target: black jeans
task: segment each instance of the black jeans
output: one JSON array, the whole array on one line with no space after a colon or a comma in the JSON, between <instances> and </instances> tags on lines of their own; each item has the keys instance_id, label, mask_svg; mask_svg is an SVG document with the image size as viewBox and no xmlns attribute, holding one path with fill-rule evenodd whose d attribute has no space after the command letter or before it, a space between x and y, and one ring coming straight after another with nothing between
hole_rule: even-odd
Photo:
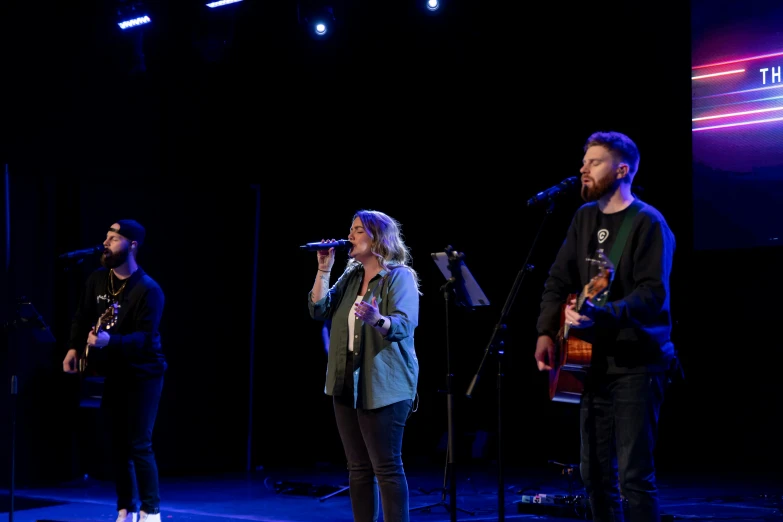
<instances>
[{"instance_id":1,"label":"black jeans","mask_svg":"<svg viewBox=\"0 0 783 522\"><path fill-rule=\"evenodd\" d=\"M580 472L589 500L594 522L622 522L624 518L622 497L626 499L629 518L633 522L660 522L660 510L654 462L654 450L658 433L658 420L667 379L664 372L592 376L586 382L580 408L581 452Z\"/></svg>"},{"instance_id":2,"label":"black jeans","mask_svg":"<svg viewBox=\"0 0 783 522\"><path fill-rule=\"evenodd\" d=\"M109 431L118 510L126 509L130 512L137 512L140 501L140 509L149 514L160 513L159 481L157 465L151 439L163 385L163 376L143 380L133 379L118 379L112 376L105 379L104 392L101 405Z\"/></svg>"},{"instance_id":3,"label":"black jeans","mask_svg":"<svg viewBox=\"0 0 783 522\"><path fill-rule=\"evenodd\" d=\"M376 409L353 408L353 386L343 394L333 398L336 422L346 456L349 473L349 488L354 522L377 522L379 514L379 489L384 522L409 522L409 491L401 457L404 427L412 408L412 400L405 400ZM347 371L346 384L352 380L352 371ZM353 370L349 355L348 370Z\"/></svg>"}]
</instances>

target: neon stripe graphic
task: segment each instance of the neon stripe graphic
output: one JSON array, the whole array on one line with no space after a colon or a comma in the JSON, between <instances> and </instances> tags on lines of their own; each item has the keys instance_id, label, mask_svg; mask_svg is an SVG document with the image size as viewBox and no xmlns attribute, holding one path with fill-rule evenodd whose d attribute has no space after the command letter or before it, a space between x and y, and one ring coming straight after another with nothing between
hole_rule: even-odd
<instances>
[{"instance_id":1,"label":"neon stripe graphic","mask_svg":"<svg viewBox=\"0 0 783 522\"><path fill-rule=\"evenodd\" d=\"M762 55L753 56L745 58L726 61L709 64L694 66L693 65L692 70L730 64L762 59L775 57L779 56L783 56L783 52L778 52Z\"/></svg>"},{"instance_id":2,"label":"neon stripe graphic","mask_svg":"<svg viewBox=\"0 0 783 522\"><path fill-rule=\"evenodd\" d=\"M715 129L726 128L756 124L767 123L772 122L783 121L783 117L779 117L781 118L776 118L750 121L719 125L697 128L692 129L692 133L693 132L708 130Z\"/></svg>"},{"instance_id":3,"label":"neon stripe graphic","mask_svg":"<svg viewBox=\"0 0 783 522\"><path fill-rule=\"evenodd\" d=\"M692 80L694 80L712 77L734 74L745 72L745 69L737 69L739 70L735 70L717 73L695 76L692 77Z\"/></svg>"},{"instance_id":4,"label":"neon stripe graphic","mask_svg":"<svg viewBox=\"0 0 783 522\"><path fill-rule=\"evenodd\" d=\"M697 118L693 118L692 121L698 121L711 119L724 118L753 114L757 114L762 113L783 110L783 107L776 107L774 108L762 109L747 111L710 116L701 117Z\"/></svg>"}]
</instances>

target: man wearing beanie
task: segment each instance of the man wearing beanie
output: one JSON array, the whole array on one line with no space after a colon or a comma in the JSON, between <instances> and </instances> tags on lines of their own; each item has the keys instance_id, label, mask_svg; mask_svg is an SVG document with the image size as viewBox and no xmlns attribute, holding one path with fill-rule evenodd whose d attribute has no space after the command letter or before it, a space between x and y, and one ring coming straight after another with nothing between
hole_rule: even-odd
<instances>
[{"instance_id":1,"label":"man wearing beanie","mask_svg":"<svg viewBox=\"0 0 783 522\"><path fill-rule=\"evenodd\" d=\"M145 228L135 220L125 219L115 222L107 231L100 267L88 276L71 325L69 348L63 363L65 373L96 372L104 376L104 391L101 402L101 410L107 420L112 454L118 513L117 522L160 522L159 476L151 440L167 364L162 348L159 330L164 304L164 295L160 287L137 263L138 251L145 241Z\"/></svg>"}]
</instances>

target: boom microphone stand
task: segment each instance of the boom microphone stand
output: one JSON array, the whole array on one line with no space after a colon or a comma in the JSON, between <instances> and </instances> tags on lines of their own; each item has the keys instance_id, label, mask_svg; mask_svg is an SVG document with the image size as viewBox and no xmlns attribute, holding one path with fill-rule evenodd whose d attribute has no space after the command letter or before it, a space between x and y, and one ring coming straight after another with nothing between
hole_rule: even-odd
<instances>
[{"instance_id":1,"label":"boom microphone stand","mask_svg":"<svg viewBox=\"0 0 783 522\"><path fill-rule=\"evenodd\" d=\"M519 289L526 273L531 271L535 268L528 263L531 257L536 244L547 220L554 210L554 201L550 201L546 214L540 225L522 268L518 273L514 283L501 312L500 318L494 329L477 371L470 384L466 393L467 398L472 398L474 389L479 380L484 365L490 353L494 352L497 356L498 369L497 378L497 427L498 497L498 521L505 520L504 480L503 473L502 434L503 360L505 340L500 339L496 346L496 339L507 329L506 320L511 309Z\"/></svg>"}]
</instances>

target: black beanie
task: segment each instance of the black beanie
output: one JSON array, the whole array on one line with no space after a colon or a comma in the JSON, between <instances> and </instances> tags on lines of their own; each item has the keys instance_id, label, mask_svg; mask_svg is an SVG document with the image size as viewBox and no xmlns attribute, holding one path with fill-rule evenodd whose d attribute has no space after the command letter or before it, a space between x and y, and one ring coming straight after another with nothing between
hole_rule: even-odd
<instances>
[{"instance_id":1,"label":"black beanie","mask_svg":"<svg viewBox=\"0 0 783 522\"><path fill-rule=\"evenodd\" d=\"M128 219L116 221L120 226L119 230L116 230L119 234L131 241L136 241L139 246L141 246L144 240L146 234L145 229L141 224L134 220Z\"/></svg>"}]
</instances>

